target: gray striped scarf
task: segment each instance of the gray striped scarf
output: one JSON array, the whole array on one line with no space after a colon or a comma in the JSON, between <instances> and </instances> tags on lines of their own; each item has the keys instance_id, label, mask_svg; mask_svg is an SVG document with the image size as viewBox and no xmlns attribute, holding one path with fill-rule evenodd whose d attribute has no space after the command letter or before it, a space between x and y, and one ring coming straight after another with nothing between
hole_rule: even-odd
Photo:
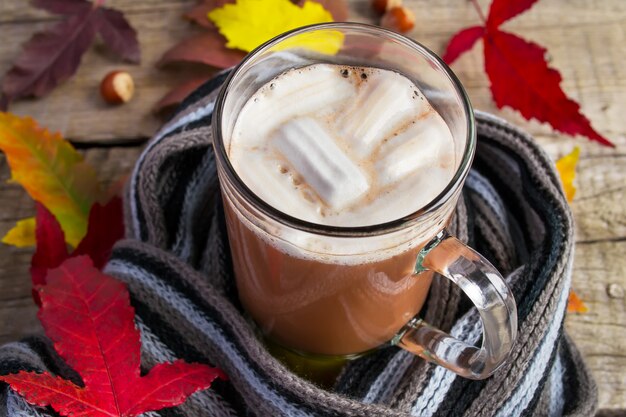
<instances>
[{"instance_id":1,"label":"gray striped scarf","mask_svg":"<svg viewBox=\"0 0 626 417\"><path fill-rule=\"evenodd\" d=\"M217 88L223 82L224 74L199 89L184 104L178 114L151 141L136 164L126 195L126 240L119 242L105 271L128 284L142 343L142 365L147 368L156 363L181 358L220 366L230 377L229 381L217 381L211 389L195 394L180 407L148 413L152 416L464 416L469 417L592 416L596 407L596 388L576 348L562 329L570 284L573 248L572 218L551 162L528 135L489 114L477 113L479 140L474 166L468 178L452 226L456 234L487 257L504 274L518 301L519 336L509 361L490 378L473 382L391 346L348 364L331 391L324 390L292 374L268 353L257 339L238 302L232 274L214 157L212 152L210 122ZM482 335L478 313L461 297L459 290L444 279L434 281L423 315L427 321L466 341L477 343ZM0 375L23 369L51 372L66 377L76 377L44 338L31 338L0 347ZM52 409L32 407L5 386L0 386L0 416L54 416Z\"/></svg>"}]
</instances>

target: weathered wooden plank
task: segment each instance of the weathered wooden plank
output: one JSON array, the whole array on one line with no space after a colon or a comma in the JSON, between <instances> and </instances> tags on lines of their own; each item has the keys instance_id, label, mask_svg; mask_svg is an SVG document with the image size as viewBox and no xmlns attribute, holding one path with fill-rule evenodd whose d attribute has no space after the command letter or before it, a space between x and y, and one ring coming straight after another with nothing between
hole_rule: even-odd
<instances>
[{"instance_id":1,"label":"weathered wooden plank","mask_svg":"<svg viewBox=\"0 0 626 417\"><path fill-rule=\"evenodd\" d=\"M615 154L603 155L596 155L583 148L583 152L579 165L579 172L583 173L577 181L578 193L572 206L577 224L577 240L584 242L593 242L604 240L614 240L626 238L626 211L624 205L626 198L626 146L619 146ZM581 252L587 248L581 247ZM626 273L621 276L626 278Z\"/></svg>"},{"instance_id":2,"label":"weathered wooden plank","mask_svg":"<svg viewBox=\"0 0 626 417\"><path fill-rule=\"evenodd\" d=\"M568 314L566 321L566 328L577 344L594 376L598 385L599 405L603 410L616 409L623 415L626 404L626 354L626 300L623 295L626 290L626 207L626 140L623 128L615 140L616 148L612 149L598 146L585 140L565 141L560 138L539 136L539 140L550 155L556 158L571 150L576 143L581 147L581 155L577 170L576 186L577 193L571 205L575 220L577 241L575 254L572 287L589 308L589 312L582 314Z\"/></svg>"},{"instance_id":3,"label":"weathered wooden plank","mask_svg":"<svg viewBox=\"0 0 626 417\"><path fill-rule=\"evenodd\" d=\"M36 316L37 310L30 295L21 298L3 301L0 305L0 344L18 340L31 335L36 335L43 334L43 330Z\"/></svg>"},{"instance_id":4,"label":"weathered wooden plank","mask_svg":"<svg viewBox=\"0 0 626 417\"><path fill-rule=\"evenodd\" d=\"M532 20L524 22L515 22L526 27L539 25L554 25L556 21L560 26L583 25L604 21L608 23L623 21L624 6L620 0L609 0L595 3L587 0L551 0L540 2L520 20L533 13L538 13ZM412 33L419 32L425 26L445 32L455 31L461 25L479 24L479 18L471 4L454 0L403 0L404 4L416 13L418 25ZM107 0L106 6L116 8L127 14L155 11L161 12L191 7L197 2L193 0ZM31 6L24 0L4 0L0 6L0 23L9 23L50 19L52 15ZM351 9L350 20L359 21L370 20L376 17L370 6L371 0L348 0ZM485 15L489 8L490 0L479 0ZM436 22L443 22L442 26L437 26Z\"/></svg>"},{"instance_id":5,"label":"weathered wooden plank","mask_svg":"<svg viewBox=\"0 0 626 417\"><path fill-rule=\"evenodd\" d=\"M16 113L33 115L42 123L76 141L117 141L121 138L134 139L150 136L161 122L151 114L152 107L172 86L197 73L198 69L181 69L158 70L153 66L164 51L194 30L179 17L190 6L189 2L167 1L157 7L154 0L130 2L120 0L114 3L122 10L128 9L129 18L139 33L144 59L140 66L126 66L99 48L91 49L85 57L77 75L42 100L18 102L11 109ZM614 139L626 130L621 111L626 105L626 68L621 50L626 19L626 2L615 0L600 2L554 0L540 2L527 13L506 24L507 29L544 45L548 50L552 65L561 71L564 77L563 86L567 93L580 102L585 112L599 131ZM480 23L470 2L410 0L405 3L418 13L417 26L409 35L440 54L453 32L465 26ZM488 88L489 82L482 69L481 45L473 49L452 66L466 87L476 108L498 113L536 134L559 137L546 125L525 121L517 112L510 110L499 112L492 101ZM108 107L100 100L97 90L99 82L108 71L118 68L127 68L136 79L138 96L130 104L120 107ZM19 52L19 45L30 37L33 31L47 25L41 22L32 24L0 24L3 37L12 41L0 43L0 72L5 72ZM352 0L352 20L374 22L368 0ZM2 4L17 18L17 10L24 12L25 6L18 0L10 0ZM489 3L482 1L485 10Z\"/></svg>"},{"instance_id":6,"label":"weathered wooden plank","mask_svg":"<svg viewBox=\"0 0 626 417\"><path fill-rule=\"evenodd\" d=\"M123 0L110 0L105 3L105 6L115 8L123 12L128 15L135 13L152 12L165 13L173 10L178 11L181 7L188 8L193 6L196 2L193 0L137 0L133 1ZM28 22L52 20L56 19L56 16L39 9L30 6L26 0L3 0L0 4L0 24L12 24L24 22Z\"/></svg>"},{"instance_id":7,"label":"weathered wooden plank","mask_svg":"<svg viewBox=\"0 0 626 417\"><path fill-rule=\"evenodd\" d=\"M624 257L626 250L626 240L619 242L604 242L588 244L577 244L573 276L573 288L590 310L583 314L568 314L566 321L566 328L582 353L597 382L600 408L615 408L626 409L626 379L624 375L626 368L626 304L623 293L626 288L626 261Z\"/></svg>"}]
</instances>

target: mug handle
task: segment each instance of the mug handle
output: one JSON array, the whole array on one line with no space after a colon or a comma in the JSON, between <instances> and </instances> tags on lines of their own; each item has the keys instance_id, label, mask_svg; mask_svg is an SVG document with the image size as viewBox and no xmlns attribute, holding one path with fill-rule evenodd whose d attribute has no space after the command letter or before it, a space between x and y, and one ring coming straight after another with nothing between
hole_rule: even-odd
<instances>
[{"instance_id":1,"label":"mug handle","mask_svg":"<svg viewBox=\"0 0 626 417\"><path fill-rule=\"evenodd\" d=\"M443 230L418 253L414 274L429 270L446 277L461 288L477 308L482 321L482 346L479 348L457 339L419 319L415 318L405 325L391 342L429 361L444 367L466 378L477 380L487 378L502 365L513 347L517 334L517 311L515 301L511 292L501 275L490 262L447 232Z\"/></svg>"}]
</instances>

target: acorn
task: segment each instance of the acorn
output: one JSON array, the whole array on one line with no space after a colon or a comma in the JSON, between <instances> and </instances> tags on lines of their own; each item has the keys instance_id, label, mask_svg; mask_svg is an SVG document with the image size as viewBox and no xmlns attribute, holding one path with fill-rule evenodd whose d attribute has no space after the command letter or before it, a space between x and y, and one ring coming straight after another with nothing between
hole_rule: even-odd
<instances>
[{"instance_id":1,"label":"acorn","mask_svg":"<svg viewBox=\"0 0 626 417\"><path fill-rule=\"evenodd\" d=\"M133 79L129 73L125 71L121 71L113 71L107 74L101 82L100 87L100 92L103 99L110 104L120 104L128 102L134 96L134 83Z\"/></svg>"}]
</instances>

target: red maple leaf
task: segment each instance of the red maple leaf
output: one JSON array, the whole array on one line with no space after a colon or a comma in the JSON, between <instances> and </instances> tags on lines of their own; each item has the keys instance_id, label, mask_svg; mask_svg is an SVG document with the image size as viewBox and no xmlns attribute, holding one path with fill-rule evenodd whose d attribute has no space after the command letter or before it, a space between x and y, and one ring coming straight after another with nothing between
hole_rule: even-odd
<instances>
[{"instance_id":1,"label":"red maple leaf","mask_svg":"<svg viewBox=\"0 0 626 417\"><path fill-rule=\"evenodd\" d=\"M86 255L66 260L60 267L49 271L46 285L39 288L39 295L42 303L38 316L48 336L54 343L55 350L81 377L84 386L78 386L72 382L47 373L21 372L15 374L0 376L0 380L7 383L30 403L39 406L49 405L62 415L77 417L107 417L120 416L129 417L156 410L181 404L190 395L197 391L208 388L216 377L227 379L221 370L200 364L191 364L180 361L155 365L145 376L140 376L140 335L134 324L134 311L130 304L129 294L124 284L100 272Z\"/></svg>"},{"instance_id":2,"label":"red maple leaf","mask_svg":"<svg viewBox=\"0 0 626 417\"><path fill-rule=\"evenodd\" d=\"M464 29L453 36L448 44L443 58L448 64L452 64L460 55L470 49L481 38L484 43L484 54L485 70L490 80L492 94L497 107L509 106L517 110L527 119L534 118L542 122L547 122L556 130L569 135L582 135L605 146L614 146L611 142L593 129L590 122L580 111L580 106L566 95L560 87L561 77L559 72L549 67L545 59L545 49L537 44L525 40L513 34L501 30L500 25L506 21L529 9L538 0L493 0L487 19L484 19L476 2L473 2L485 24Z\"/></svg>"},{"instance_id":3,"label":"red maple leaf","mask_svg":"<svg viewBox=\"0 0 626 417\"><path fill-rule=\"evenodd\" d=\"M89 255L96 267L101 269L109 258L113 246L116 242L124 237L123 208L122 199L118 196L114 196L109 202L104 205L97 203L92 206L89 215L87 233L70 256Z\"/></svg>"},{"instance_id":4,"label":"red maple leaf","mask_svg":"<svg viewBox=\"0 0 626 417\"><path fill-rule=\"evenodd\" d=\"M91 208L89 216L87 233L72 253L68 253L62 228L52 213L47 210L42 204L37 203L36 225L36 250L32 258L30 271L33 285L33 297L36 304L40 306L39 295L35 289L46 283L46 275L49 269L56 268L68 258L88 254L97 268L102 268L110 256L113 245L124 236L123 213L122 201L120 197L116 196L103 206L96 202Z\"/></svg>"},{"instance_id":5,"label":"red maple leaf","mask_svg":"<svg viewBox=\"0 0 626 417\"><path fill-rule=\"evenodd\" d=\"M64 261L69 257L63 231L59 223L52 213L44 206L38 202L36 204L36 227L35 231L37 246L31 260L31 266L30 271L33 288L31 293L36 304L40 305L39 293L34 289L41 285L45 284L45 278L49 269L58 267Z\"/></svg>"}]
</instances>

